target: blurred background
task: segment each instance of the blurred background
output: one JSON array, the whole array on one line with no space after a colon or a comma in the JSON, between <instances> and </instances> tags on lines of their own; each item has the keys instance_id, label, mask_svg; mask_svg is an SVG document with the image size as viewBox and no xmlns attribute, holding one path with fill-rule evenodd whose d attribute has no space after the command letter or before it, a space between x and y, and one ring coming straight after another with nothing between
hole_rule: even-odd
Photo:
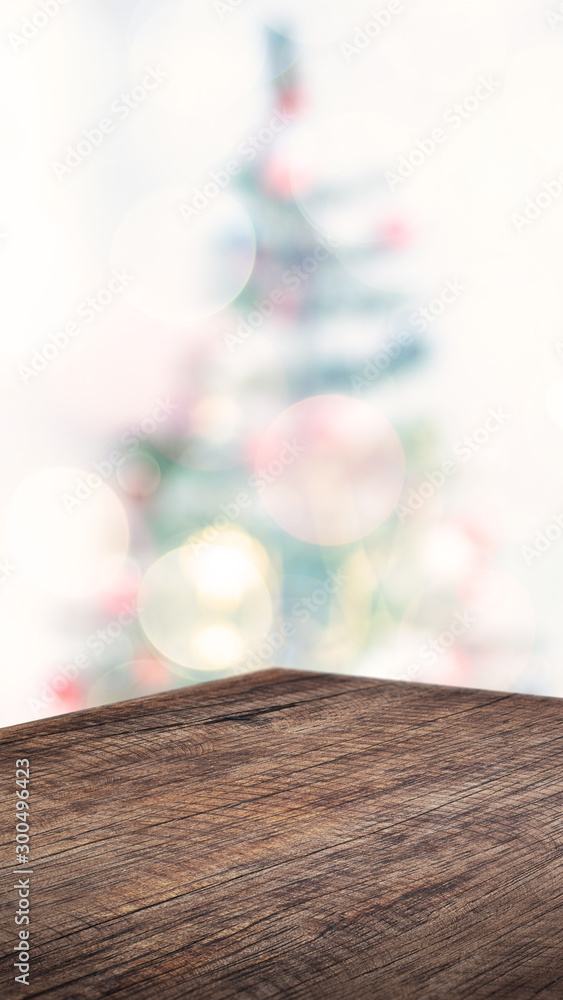
<instances>
[{"instance_id":1,"label":"blurred background","mask_svg":"<svg viewBox=\"0 0 563 1000\"><path fill-rule=\"evenodd\" d=\"M190 0L168 3L155 0L4 0L1 11L0 402L3 415L0 490L0 582L1 724L6 725L268 667L278 666L562 696L563 568L563 16L556 2L529 0Z\"/></svg>"}]
</instances>

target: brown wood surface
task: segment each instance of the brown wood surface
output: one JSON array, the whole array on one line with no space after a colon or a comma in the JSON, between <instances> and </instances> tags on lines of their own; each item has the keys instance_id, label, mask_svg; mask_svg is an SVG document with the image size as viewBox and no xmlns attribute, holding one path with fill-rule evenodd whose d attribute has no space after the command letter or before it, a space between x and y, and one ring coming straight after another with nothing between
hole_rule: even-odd
<instances>
[{"instance_id":1,"label":"brown wood surface","mask_svg":"<svg viewBox=\"0 0 563 1000\"><path fill-rule=\"evenodd\" d=\"M86 1000L107 996L123 1000L270 1000L358 1000L428 998L562 999L563 995L563 700L283 670L267 671L3 730L0 741L2 769L2 964L0 995ZM31 986L14 984L12 964L15 944L15 760L24 757L31 762Z\"/></svg>"}]
</instances>

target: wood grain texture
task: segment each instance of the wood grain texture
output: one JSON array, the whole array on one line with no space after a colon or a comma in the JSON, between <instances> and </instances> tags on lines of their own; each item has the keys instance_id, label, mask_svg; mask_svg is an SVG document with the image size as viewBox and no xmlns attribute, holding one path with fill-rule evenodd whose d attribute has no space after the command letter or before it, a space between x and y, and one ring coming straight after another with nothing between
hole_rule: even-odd
<instances>
[{"instance_id":1,"label":"wood grain texture","mask_svg":"<svg viewBox=\"0 0 563 1000\"><path fill-rule=\"evenodd\" d=\"M289 998L293 1000L563 999L563 701L551 699L274 669L4 730L0 740L4 794L2 798L2 997L43 997L61 1000L211 1000ZM31 986L13 983L15 884L15 760L22 756L31 762L32 861Z\"/></svg>"}]
</instances>

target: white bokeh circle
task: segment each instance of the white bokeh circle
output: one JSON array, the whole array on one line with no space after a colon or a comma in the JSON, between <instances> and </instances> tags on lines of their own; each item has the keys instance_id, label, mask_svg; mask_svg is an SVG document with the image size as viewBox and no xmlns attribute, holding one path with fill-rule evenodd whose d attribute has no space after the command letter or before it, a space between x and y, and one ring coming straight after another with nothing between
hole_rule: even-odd
<instances>
[{"instance_id":1,"label":"white bokeh circle","mask_svg":"<svg viewBox=\"0 0 563 1000\"><path fill-rule=\"evenodd\" d=\"M400 438L389 420L373 405L344 396L322 395L302 400L280 414L261 437L255 457L256 482L261 501L274 520L288 532L301 540L320 545L340 545L355 541L372 532L389 517L398 502L404 484L405 458Z\"/></svg>"},{"instance_id":2,"label":"white bokeh circle","mask_svg":"<svg viewBox=\"0 0 563 1000\"><path fill-rule=\"evenodd\" d=\"M212 316L229 304L240 292L248 280L254 265L256 241L254 229L248 213L231 195L221 194L186 219L184 207L193 205L194 191L180 184L155 191L138 201L125 215L115 235L111 256L116 267L127 269L133 280L124 294L136 309L156 319L179 324L192 323Z\"/></svg>"},{"instance_id":3,"label":"white bokeh circle","mask_svg":"<svg viewBox=\"0 0 563 1000\"><path fill-rule=\"evenodd\" d=\"M290 158L291 184L296 201L308 221L323 234L339 244L373 246L385 239L391 225L406 219L410 229L418 230L429 217L437 192L432 158L424 162L404 180L398 173L402 157L408 155L413 147L413 139L389 119L377 114L358 112L330 116L303 127L293 140Z\"/></svg>"},{"instance_id":4,"label":"white bokeh circle","mask_svg":"<svg viewBox=\"0 0 563 1000\"><path fill-rule=\"evenodd\" d=\"M163 109L185 119L213 117L232 106L254 86L263 72L266 51L260 26L248 10L235 11L233 16L221 17L214 4L205 0L182 1L164 5L141 23L131 43L129 62L132 79L141 81L149 68L158 67L165 77L151 93L151 100Z\"/></svg>"},{"instance_id":5,"label":"white bokeh circle","mask_svg":"<svg viewBox=\"0 0 563 1000\"><path fill-rule=\"evenodd\" d=\"M183 667L204 670L228 668L239 662L266 633L272 620L272 604L269 589L261 572L262 548L241 532L228 530L220 532L216 542L206 543L204 536L195 536L185 545L167 553L155 562L144 576L138 595L139 619L144 632L156 650L169 660Z\"/></svg>"},{"instance_id":6,"label":"white bokeh circle","mask_svg":"<svg viewBox=\"0 0 563 1000\"><path fill-rule=\"evenodd\" d=\"M6 524L7 544L19 571L38 586L52 594L68 597L84 597L105 589L119 573L128 551L129 529L124 508L115 494L100 478L87 471L69 467L49 467L27 477L16 490L9 505Z\"/></svg>"}]
</instances>

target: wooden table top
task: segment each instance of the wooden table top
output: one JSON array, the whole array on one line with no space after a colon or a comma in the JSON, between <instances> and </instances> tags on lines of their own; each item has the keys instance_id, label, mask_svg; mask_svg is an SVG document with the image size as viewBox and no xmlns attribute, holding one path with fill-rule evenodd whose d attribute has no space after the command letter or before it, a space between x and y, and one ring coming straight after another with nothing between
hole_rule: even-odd
<instances>
[{"instance_id":1,"label":"wooden table top","mask_svg":"<svg viewBox=\"0 0 563 1000\"><path fill-rule=\"evenodd\" d=\"M563 700L274 669L2 730L0 740L4 792L1 806L3 898L1 996L91 1000L108 996L120 1000L258 1000L408 1000L422 998L521 1000L563 998ZM29 805L29 864L17 864L15 823L17 800ZM13 956L19 940L29 949L30 986L14 982ZM30 925L15 925L27 911L17 884L29 882ZM29 781L16 786L16 761L29 759ZM17 936L29 926L29 939Z\"/></svg>"}]
</instances>

